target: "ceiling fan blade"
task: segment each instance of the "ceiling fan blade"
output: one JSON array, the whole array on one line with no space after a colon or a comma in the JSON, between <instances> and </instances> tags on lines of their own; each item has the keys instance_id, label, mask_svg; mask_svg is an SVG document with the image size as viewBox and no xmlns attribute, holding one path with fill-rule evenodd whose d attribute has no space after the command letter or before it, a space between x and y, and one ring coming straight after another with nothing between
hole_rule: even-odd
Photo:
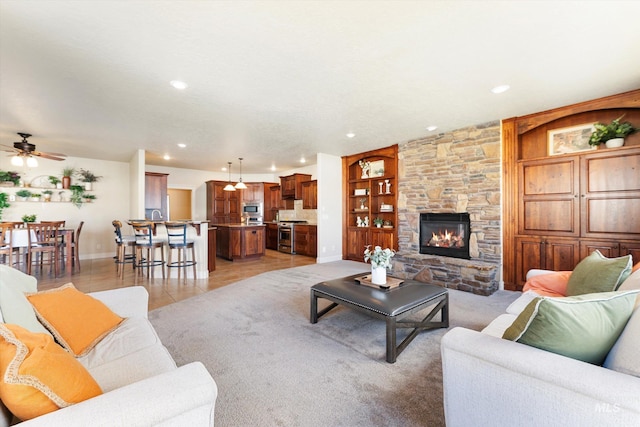
<instances>
[{"instance_id":1,"label":"ceiling fan blade","mask_svg":"<svg viewBox=\"0 0 640 427\"><path fill-rule=\"evenodd\" d=\"M12 147L4 145L0 145L0 148L4 150L2 151L17 153L15 152L19 153L20 151Z\"/></svg>"},{"instance_id":2,"label":"ceiling fan blade","mask_svg":"<svg viewBox=\"0 0 640 427\"><path fill-rule=\"evenodd\" d=\"M56 153L32 153L35 155L44 158L52 160L61 161L65 160L65 158L59 157L51 154L58 154Z\"/></svg>"}]
</instances>

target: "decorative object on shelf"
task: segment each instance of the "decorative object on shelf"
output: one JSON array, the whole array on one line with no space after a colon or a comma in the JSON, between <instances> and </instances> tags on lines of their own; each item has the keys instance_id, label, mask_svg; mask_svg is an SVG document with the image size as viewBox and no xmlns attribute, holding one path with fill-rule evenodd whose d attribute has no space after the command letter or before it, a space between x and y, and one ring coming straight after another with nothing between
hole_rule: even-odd
<instances>
[{"instance_id":1,"label":"decorative object on shelf","mask_svg":"<svg viewBox=\"0 0 640 427\"><path fill-rule=\"evenodd\" d=\"M15 186L19 185L20 180L20 176L18 172L12 171L0 171L0 186Z\"/></svg>"},{"instance_id":2,"label":"decorative object on shelf","mask_svg":"<svg viewBox=\"0 0 640 427\"><path fill-rule=\"evenodd\" d=\"M85 190L83 186L77 185L71 185L70 188L72 192L70 198L70 202L72 202L75 206L79 208L81 207L84 200L83 199L83 195Z\"/></svg>"},{"instance_id":3,"label":"decorative object on shelf","mask_svg":"<svg viewBox=\"0 0 640 427\"><path fill-rule=\"evenodd\" d=\"M361 166L362 171L361 178L364 179L369 178L369 173L371 166L370 162L366 160L360 160L359 163L360 168Z\"/></svg>"},{"instance_id":4,"label":"decorative object on shelf","mask_svg":"<svg viewBox=\"0 0 640 427\"><path fill-rule=\"evenodd\" d=\"M387 248L383 250L380 246L375 246L373 250L370 249L371 245L367 245L364 252L364 262L370 262L372 267L372 278L371 280L373 284L382 285L386 284L386 270L391 267L391 259L395 254L394 250Z\"/></svg>"},{"instance_id":5,"label":"decorative object on shelf","mask_svg":"<svg viewBox=\"0 0 640 427\"><path fill-rule=\"evenodd\" d=\"M42 194L45 202L50 202L52 197L53 191L49 190L44 190Z\"/></svg>"},{"instance_id":6,"label":"decorative object on shelf","mask_svg":"<svg viewBox=\"0 0 640 427\"><path fill-rule=\"evenodd\" d=\"M32 193L30 197L31 201L36 202L40 201L41 194L37 193Z\"/></svg>"},{"instance_id":7,"label":"decorative object on shelf","mask_svg":"<svg viewBox=\"0 0 640 427\"><path fill-rule=\"evenodd\" d=\"M60 179L56 176L49 176L48 179L51 184L56 188L58 189L62 189L62 183Z\"/></svg>"},{"instance_id":8,"label":"decorative object on shelf","mask_svg":"<svg viewBox=\"0 0 640 427\"><path fill-rule=\"evenodd\" d=\"M380 161L375 161L370 163L370 175L373 176L379 177L384 176L385 171L384 166L384 160L378 160Z\"/></svg>"},{"instance_id":9,"label":"decorative object on shelf","mask_svg":"<svg viewBox=\"0 0 640 427\"><path fill-rule=\"evenodd\" d=\"M369 217L367 216L366 215L363 221L363 225L364 227L368 227L369 225Z\"/></svg>"},{"instance_id":10,"label":"decorative object on shelf","mask_svg":"<svg viewBox=\"0 0 640 427\"><path fill-rule=\"evenodd\" d=\"M31 223L36 222L37 216L36 214L30 214L32 215L24 214L21 219L26 223Z\"/></svg>"},{"instance_id":11,"label":"decorative object on shelf","mask_svg":"<svg viewBox=\"0 0 640 427\"><path fill-rule=\"evenodd\" d=\"M6 208L10 207L10 205L8 202L8 197L7 193L1 192L0 193L0 222L2 219L2 211Z\"/></svg>"},{"instance_id":12,"label":"decorative object on shelf","mask_svg":"<svg viewBox=\"0 0 640 427\"><path fill-rule=\"evenodd\" d=\"M30 196L31 198L31 192L28 190L24 189L16 192L16 196L20 198L21 201L26 201Z\"/></svg>"},{"instance_id":13,"label":"decorative object on shelf","mask_svg":"<svg viewBox=\"0 0 640 427\"><path fill-rule=\"evenodd\" d=\"M380 205L380 212L393 212L393 205L389 204L384 204L384 203Z\"/></svg>"},{"instance_id":14,"label":"decorative object on shelf","mask_svg":"<svg viewBox=\"0 0 640 427\"><path fill-rule=\"evenodd\" d=\"M365 203L366 203L368 199L366 198L361 198L360 201L360 208L361 210L365 210L366 208Z\"/></svg>"},{"instance_id":15,"label":"decorative object on shelf","mask_svg":"<svg viewBox=\"0 0 640 427\"><path fill-rule=\"evenodd\" d=\"M75 168L73 167L64 167L62 171L62 185L63 189L69 189L71 185L71 178L74 174L75 172Z\"/></svg>"},{"instance_id":16,"label":"decorative object on shelf","mask_svg":"<svg viewBox=\"0 0 640 427\"><path fill-rule=\"evenodd\" d=\"M63 191L59 191L58 193L59 201L62 202L66 201L64 196L65 194L65 192Z\"/></svg>"},{"instance_id":17,"label":"decorative object on shelf","mask_svg":"<svg viewBox=\"0 0 640 427\"><path fill-rule=\"evenodd\" d=\"M377 217L373 219L373 222L377 228L381 228L384 222L383 218Z\"/></svg>"},{"instance_id":18,"label":"decorative object on shelf","mask_svg":"<svg viewBox=\"0 0 640 427\"><path fill-rule=\"evenodd\" d=\"M83 200L88 203L90 203L97 198L96 196L92 194L88 194L84 193L82 196Z\"/></svg>"},{"instance_id":19,"label":"decorative object on shelf","mask_svg":"<svg viewBox=\"0 0 640 427\"><path fill-rule=\"evenodd\" d=\"M80 179L85 185L85 190L89 191L92 189L92 185L93 183L98 181L102 178L101 176L97 176L90 171L82 168L80 168L78 174L80 178Z\"/></svg>"},{"instance_id":20,"label":"decorative object on shelf","mask_svg":"<svg viewBox=\"0 0 640 427\"><path fill-rule=\"evenodd\" d=\"M360 216L357 216L356 220L356 224L358 227L362 227L363 226L363 222Z\"/></svg>"},{"instance_id":21,"label":"decorative object on shelf","mask_svg":"<svg viewBox=\"0 0 640 427\"><path fill-rule=\"evenodd\" d=\"M393 228L393 224L392 221L388 220L384 220L383 227L384 228Z\"/></svg>"},{"instance_id":22,"label":"decorative object on shelf","mask_svg":"<svg viewBox=\"0 0 640 427\"><path fill-rule=\"evenodd\" d=\"M629 122L619 122L625 116L623 115L606 125L599 122L592 125L595 129L589 139L589 144L595 146L605 143L608 148L613 148L623 146L625 137L639 130L640 128L636 128Z\"/></svg>"},{"instance_id":23,"label":"decorative object on shelf","mask_svg":"<svg viewBox=\"0 0 640 427\"><path fill-rule=\"evenodd\" d=\"M589 150L597 148L589 145L589 137L595 128L592 123L562 128L554 129L547 132L547 137L548 151L549 155L553 155L564 154Z\"/></svg>"},{"instance_id":24,"label":"decorative object on shelf","mask_svg":"<svg viewBox=\"0 0 640 427\"><path fill-rule=\"evenodd\" d=\"M367 189L354 189L354 195L357 196L367 195Z\"/></svg>"},{"instance_id":25,"label":"decorative object on shelf","mask_svg":"<svg viewBox=\"0 0 640 427\"><path fill-rule=\"evenodd\" d=\"M391 194L391 184L389 179L385 179L386 190L386 194Z\"/></svg>"},{"instance_id":26,"label":"decorative object on shelf","mask_svg":"<svg viewBox=\"0 0 640 427\"><path fill-rule=\"evenodd\" d=\"M383 186L384 184L381 180L379 183L378 181L379 189L379 193L377 194L383 194Z\"/></svg>"}]
</instances>

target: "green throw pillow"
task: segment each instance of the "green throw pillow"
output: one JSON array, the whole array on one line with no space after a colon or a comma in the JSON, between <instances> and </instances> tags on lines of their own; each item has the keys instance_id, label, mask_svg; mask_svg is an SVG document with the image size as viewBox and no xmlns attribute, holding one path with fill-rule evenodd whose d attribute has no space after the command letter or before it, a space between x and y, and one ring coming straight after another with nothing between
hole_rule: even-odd
<instances>
[{"instance_id":1,"label":"green throw pillow","mask_svg":"<svg viewBox=\"0 0 640 427\"><path fill-rule=\"evenodd\" d=\"M610 292L560 298L550 297L539 297L530 302L509 328L504 332L503 338L590 363L601 365L622 332L633 310L638 290L624 292Z\"/></svg>"},{"instance_id":2,"label":"green throw pillow","mask_svg":"<svg viewBox=\"0 0 640 427\"><path fill-rule=\"evenodd\" d=\"M587 257L582 260L574 269L568 281L567 285L566 296L571 296L601 292L606 292L613 291L631 274L632 262L631 255L615 258L605 258L597 249Z\"/></svg>"}]
</instances>

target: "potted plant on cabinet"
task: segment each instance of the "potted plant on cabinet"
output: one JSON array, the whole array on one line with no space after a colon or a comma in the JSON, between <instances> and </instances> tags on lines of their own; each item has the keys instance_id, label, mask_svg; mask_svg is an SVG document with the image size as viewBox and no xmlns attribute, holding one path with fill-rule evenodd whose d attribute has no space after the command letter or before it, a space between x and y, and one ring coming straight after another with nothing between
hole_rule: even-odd
<instances>
[{"instance_id":1,"label":"potted plant on cabinet","mask_svg":"<svg viewBox=\"0 0 640 427\"><path fill-rule=\"evenodd\" d=\"M20 198L21 201L26 201L30 196L31 198L31 192L28 190L24 189L16 192L16 196Z\"/></svg>"},{"instance_id":2,"label":"potted plant on cabinet","mask_svg":"<svg viewBox=\"0 0 640 427\"><path fill-rule=\"evenodd\" d=\"M79 171L80 180L85 183L85 190L90 191L92 188L92 183L99 181L101 178L101 176L97 176L90 171L82 168Z\"/></svg>"},{"instance_id":3,"label":"potted plant on cabinet","mask_svg":"<svg viewBox=\"0 0 640 427\"><path fill-rule=\"evenodd\" d=\"M373 219L373 222L377 228L381 228L384 222L383 218L377 217Z\"/></svg>"},{"instance_id":4,"label":"potted plant on cabinet","mask_svg":"<svg viewBox=\"0 0 640 427\"><path fill-rule=\"evenodd\" d=\"M7 193L1 192L0 193L0 222L2 219L2 211L6 208L10 207L10 205L8 202L8 197Z\"/></svg>"},{"instance_id":5,"label":"potted plant on cabinet","mask_svg":"<svg viewBox=\"0 0 640 427\"><path fill-rule=\"evenodd\" d=\"M62 185L63 189L69 189L71 185L71 178L75 172L75 168L73 167L64 167L62 171Z\"/></svg>"},{"instance_id":6,"label":"potted plant on cabinet","mask_svg":"<svg viewBox=\"0 0 640 427\"><path fill-rule=\"evenodd\" d=\"M589 144L595 146L605 143L608 148L620 147L624 145L624 138L629 135L639 130L640 128L635 128L630 122L620 122L623 116L621 116L608 124L598 123L594 124L595 131L590 135Z\"/></svg>"}]
</instances>

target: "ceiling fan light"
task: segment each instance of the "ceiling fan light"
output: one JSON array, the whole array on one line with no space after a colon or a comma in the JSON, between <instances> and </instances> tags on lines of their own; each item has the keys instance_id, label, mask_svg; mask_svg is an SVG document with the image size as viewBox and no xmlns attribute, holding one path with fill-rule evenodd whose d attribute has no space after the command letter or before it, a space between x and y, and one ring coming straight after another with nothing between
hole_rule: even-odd
<instances>
[{"instance_id":1,"label":"ceiling fan light","mask_svg":"<svg viewBox=\"0 0 640 427\"><path fill-rule=\"evenodd\" d=\"M38 162L36 158L29 156L31 157L27 157L26 161L27 167L34 168L34 167L38 167Z\"/></svg>"},{"instance_id":2,"label":"ceiling fan light","mask_svg":"<svg viewBox=\"0 0 640 427\"><path fill-rule=\"evenodd\" d=\"M11 160L11 164L14 166L20 167L24 165L23 158L17 155L15 156L13 156Z\"/></svg>"}]
</instances>

